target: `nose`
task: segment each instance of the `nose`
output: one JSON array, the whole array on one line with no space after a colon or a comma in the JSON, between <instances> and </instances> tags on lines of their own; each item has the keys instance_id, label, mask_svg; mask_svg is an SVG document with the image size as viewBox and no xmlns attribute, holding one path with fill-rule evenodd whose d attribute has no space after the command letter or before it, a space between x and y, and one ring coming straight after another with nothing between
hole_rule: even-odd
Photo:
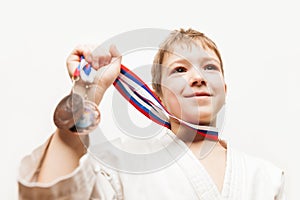
<instances>
[{"instance_id":1,"label":"nose","mask_svg":"<svg viewBox=\"0 0 300 200\"><path fill-rule=\"evenodd\" d=\"M189 77L189 82L190 86L198 86L205 85L206 83L205 79L203 75L200 70L195 69L191 69L193 70L190 70Z\"/></svg>"}]
</instances>

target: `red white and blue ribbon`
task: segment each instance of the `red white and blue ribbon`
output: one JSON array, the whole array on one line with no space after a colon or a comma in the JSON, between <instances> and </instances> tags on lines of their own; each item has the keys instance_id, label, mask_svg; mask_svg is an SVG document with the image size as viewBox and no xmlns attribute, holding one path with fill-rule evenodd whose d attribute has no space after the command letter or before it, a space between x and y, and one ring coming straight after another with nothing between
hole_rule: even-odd
<instances>
[{"instance_id":1,"label":"red white and blue ribbon","mask_svg":"<svg viewBox=\"0 0 300 200\"><path fill-rule=\"evenodd\" d=\"M87 63L82 55L81 57L81 61L75 70L73 74L73 80L77 80L79 77L84 81L90 83L92 83L94 79L97 74L96 72L88 62Z\"/></svg>"},{"instance_id":2,"label":"red white and blue ribbon","mask_svg":"<svg viewBox=\"0 0 300 200\"><path fill-rule=\"evenodd\" d=\"M113 84L114 86L125 99L131 104L140 112L148 118L156 123L169 129L171 129L171 126L169 122L169 118L173 118L179 121L182 125L187 127L191 129L197 133L208 139L214 140L218 140L218 133L217 128L208 126L202 126L189 123L178 118L168 112L154 92L150 89L146 83L142 80L134 73L123 65L121 65L121 70L119 75ZM89 77L94 70L82 57L81 62L74 74L74 76L77 71L77 75L89 82L93 79L93 77ZM85 73L80 73L81 70Z\"/></svg>"}]
</instances>

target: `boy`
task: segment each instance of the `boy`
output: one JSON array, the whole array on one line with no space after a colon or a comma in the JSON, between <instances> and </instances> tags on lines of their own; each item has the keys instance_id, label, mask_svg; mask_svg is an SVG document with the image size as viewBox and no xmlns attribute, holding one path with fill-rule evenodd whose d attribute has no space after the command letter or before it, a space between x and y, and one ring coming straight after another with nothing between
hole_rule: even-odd
<instances>
[{"instance_id":1,"label":"boy","mask_svg":"<svg viewBox=\"0 0 300 200\"><path fill-rule=\"evenodd\" d=\"M182 29L178 31L173 31L161 45L159 50L155 57L152 68L153 88L163 105L170 114L170 130L165 130L164 136L159 139L157 143L170 139L176 142L176 148L184 149L185 153L170 165L158 171L145 174L128 174L109 169L99 163L88 154L79 137L71 132L75 130L58 128L49 141L33 153L31 157L26 157L22 163L19 183L20 199L174 199L278 199L284 199L282 192L282 172L271 164L265 161L245 155L232 149L223 140L213 141L206 141L202 135L196 134L189 128L182 125L180 120L193 124L216 127L217 114L225 103L226 87L221 56L214 42L202 33L191 29L187 30ZM93 47L83 46L74 49L67 61L67 67L72 78L82 56L97 70L109 64L107 69L90 85L88 90L81 89L85 82L79 81L76 87L78 93L84 93L98 105L101 101L103 96L108 87L112 85L120 73L121 56L115 46L111 46L108 50L97 48L93 51ZM208 155L199 160L199 153L205 142L213 142L215 146ZM123 158L110 155L118 161ZM67 108L64 101L60 106ZM69 126L74 124L70 118ZM170 156L176 158L171 150ZM92 88L98 88L96 93Z\"/></svg>"}]
</instances>

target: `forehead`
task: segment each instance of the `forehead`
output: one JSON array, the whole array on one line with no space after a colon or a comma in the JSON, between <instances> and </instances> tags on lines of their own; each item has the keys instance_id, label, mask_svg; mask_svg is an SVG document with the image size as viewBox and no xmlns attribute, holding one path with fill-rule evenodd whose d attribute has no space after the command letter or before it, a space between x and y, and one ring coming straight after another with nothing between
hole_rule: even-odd
<instances>
[{"instance_id":1,"label":"forehead","mask_svg":"<svg viewBox=\"0 0 300 200\"><path fill-rule=\"evenodd\" d=\"M201 63L208 60L213 60L219 63L220 63L220 61L214 50L208 47L203 45L200 41L194 41L193 43L189 44L181 43L173 45L172 48L165 53L164 58L162 63L168 65L168 63L173 61L177 59L184 60L185 60L191 63Z\"/></svg>"}]
</instances>

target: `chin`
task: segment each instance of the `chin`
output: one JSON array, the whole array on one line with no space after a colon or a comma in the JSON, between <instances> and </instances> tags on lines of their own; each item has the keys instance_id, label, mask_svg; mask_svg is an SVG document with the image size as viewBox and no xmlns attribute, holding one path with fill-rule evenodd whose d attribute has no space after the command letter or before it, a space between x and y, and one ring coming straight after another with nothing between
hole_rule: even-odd
<instances>
[{"instance_id":1,"label":"chin","mask_svg":"<svg viewBox=\"0 0 300 200\"><path fill-rule=\"evenodd\" d=\"M214 126L215 124L215 120L213 120L209 118L210 119L199 119L198 124L197 122L198 125L209 126Z\"/></svg>"},{"instance_id":2,"label":"chin","mask_svg":"<svg viewBox=\"0 0 300 200\"><path fill-rule=\"evenodd\" d=\"M201 116L195 116L197 117L193 116L192 118L192 116L181 118L185 121L193 124L212 126L215 124L215 119L210 115L203 115Z\"/></svg>"}]
</instances>

